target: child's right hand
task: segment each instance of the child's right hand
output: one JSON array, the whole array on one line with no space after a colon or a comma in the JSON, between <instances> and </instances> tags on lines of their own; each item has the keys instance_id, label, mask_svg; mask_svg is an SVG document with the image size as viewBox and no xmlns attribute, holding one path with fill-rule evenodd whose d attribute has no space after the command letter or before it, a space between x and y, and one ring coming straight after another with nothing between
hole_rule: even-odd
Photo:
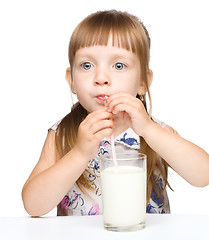
<instances>
[{"instance_id":1,"label":"child's right hand","mask_svg":"<svg viewBox=\"0 0 209 240\"><path fill-rule=\"evenodd\" d=\"M106 107L103 108L95 111L89 114L81 123L79 127L78 132L76 144L74 148L82 154L85 158L89 160L95 158L98 152L100 142L104 137L110 138L111 135L113 131L114 122L113 118L113 114L106 111Z\"/></svg>"}]
</instances>

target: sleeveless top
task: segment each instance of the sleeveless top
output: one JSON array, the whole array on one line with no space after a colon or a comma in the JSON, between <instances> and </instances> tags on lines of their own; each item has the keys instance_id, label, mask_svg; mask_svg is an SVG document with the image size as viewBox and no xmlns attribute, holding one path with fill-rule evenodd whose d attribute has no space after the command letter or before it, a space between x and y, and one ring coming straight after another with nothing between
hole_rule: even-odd
<instances>
[{"instance_id":1,"label":"sleeveless top","mask_svg":"<svg viewBox=\"0 0 209 240\"><path fill-rule=\"evenodd\" d=\"M111 154L111 148L110 139L104 138L101 142L99 146L99 150L96 158L90 160L86 170L86 177L94 191L91 189L85 189L87 194L84 194L77 185L76 182L72 187L66 194L62 200L57 207L57 216L80 215L97 215L102 214L102 204L100 176L99 157L106 154ZM128 129L115 138L115 148L116 152L122 152L129 151L138 152L140 148L140 139L130 127ZM157 195L153 187L150 200L147 206L146 211L148 213L157 213L161 214L166 213L170 213L170 208L166 188L162 195L163 202ZM163 189L164 185L164 181L160 173L155 173L155 180L158 188ZM55 131L60 121L49 128ZM166 125L162 122L157 122L163 127Z\"/></svg>"}]
</instances>

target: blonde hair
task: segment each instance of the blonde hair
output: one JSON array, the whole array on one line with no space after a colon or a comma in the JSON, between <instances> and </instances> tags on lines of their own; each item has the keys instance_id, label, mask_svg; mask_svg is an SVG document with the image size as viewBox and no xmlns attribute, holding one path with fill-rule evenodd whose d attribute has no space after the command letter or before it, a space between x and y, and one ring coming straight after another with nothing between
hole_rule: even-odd
<instances>
[{"instance_id":1,"label":"blonde hair","mask_svg":"<svg viewBox=\"0 0 209 240\"><path fill-rule=\"evenodd\" d=\"M141 78L144 82L147 89L150 105L150 110L152 106L150 93L148 83L147 74L149 70L150 48L150 40L148 32L142 22L136 17L127 13L114 10L102 11L94 13L86 17L75 29L71 37L68 53L69 61L72 70L72 68L76 51L82 48L97 45L107 45L110 35L112 35L112 45L123 48L136 54L139 58L141 66ZM168 166L166 162L150 148L142 137L140 139L140 151L147 155L147 204L148 204L153 188L163 202L162 194L167 184L169 185L167 180ZM87 111L82 107L80 103L76 103L72 108L71 112L65 117L63 119L59 125L56 134L56 144L61 158L63 156L73 148L76 142L78 128L80 124L87 115ZM89 170L86 170L76 182L79 188L86 194L85 188L91 188L91 187L86 176ZM157 186L155 178L155 171L158 170L162 176L164 181L164 188L160 190ZM146 97L144 94L142 102L147 110ZM136 97L141 98L138 94Z\"/></svg>"}]
</instances>

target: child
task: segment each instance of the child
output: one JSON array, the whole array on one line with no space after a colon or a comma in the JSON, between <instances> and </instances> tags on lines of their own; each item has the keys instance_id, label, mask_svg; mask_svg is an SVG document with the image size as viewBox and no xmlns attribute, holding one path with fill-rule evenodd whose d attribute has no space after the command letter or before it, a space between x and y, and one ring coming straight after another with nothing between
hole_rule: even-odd
<instances>
[{"instance_id":1,"label":"child","mask_svg":"<svg viewBox=\"0 0 209 240\"><path fill-rule=\"evenodd\" d=\"M90 15L79 24L72 35L69 47L69 57L70 67L66 72L66 78L73 93L77 95L79 102L73 106L71 112L49 130L39 161L23 187L22 196L26 211L33 216L42 216L57 206L57 215L89 215L102 214L100 175L98 160L99 156L110 153L110 135L115 134L116 151L139 151L147 154L147 213L170 213L169 203L166 191L168 166L172 168L186 180L193 185L201 187L209 185L209 155L202 149L181 137L170 127L161 122L154 120L151 114L151 106L148 114L146 102L146 94L148 94L150 105L151 101L149 89L152 82L152 72L149 68L150 39L147 31L143 24L136 17L129 14L113 10L98 12Z\"/></svg>"}]
</instances>

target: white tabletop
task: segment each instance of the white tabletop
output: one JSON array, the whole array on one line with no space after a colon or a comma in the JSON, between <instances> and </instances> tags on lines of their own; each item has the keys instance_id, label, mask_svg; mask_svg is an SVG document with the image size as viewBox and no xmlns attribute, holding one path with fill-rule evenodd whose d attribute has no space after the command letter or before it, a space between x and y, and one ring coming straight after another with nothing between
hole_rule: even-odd
<instances>
[{"instance_id":1,"label":"white tabletop","mask_svg":"<svg viewBox=\"0 0 209 240\"><path fill-rule=\"evenodd\" d=\"M80 240L84 239L99 240L124 240L122 239L130 240L163 239L170 240L175 239L179 240L186 239L193 240L191 239L200 240L209 240L209 215L178 215L166 214L160 215L148 214L146 218L146 227L142 230L134 232L112 232L108 231L103 228L103 216L86 216L80 217L76 216L62 217L51 217L33 218L29 217L15 218L4 217L0 218L0 240L8 240L12 239L31 240L35 239L39 240L44 239L44 240L65 239Z\"/></svg>"}]
</instances>

